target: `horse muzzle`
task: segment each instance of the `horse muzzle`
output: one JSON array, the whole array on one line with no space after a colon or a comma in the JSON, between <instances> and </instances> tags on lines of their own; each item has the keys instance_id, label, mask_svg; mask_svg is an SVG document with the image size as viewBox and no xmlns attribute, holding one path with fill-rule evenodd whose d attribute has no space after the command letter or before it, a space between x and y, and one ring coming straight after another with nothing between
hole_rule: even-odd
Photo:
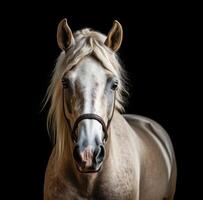
<instances>
[{"instance_id":1,"label":"horse muzzle","mask_svg":"<svg viewBox=\"0 0 203 200\"><path fill-rule=\"evenodd\" d=\"M81 151L79 145L76 145L73 152L73 156L75 160L77 168L81 173L91 173L98 172L101 168L105 155L105 150L104 145L101 144L94 148L92 146L88 146L82 150Z\"/></svg>"}]
</instances>

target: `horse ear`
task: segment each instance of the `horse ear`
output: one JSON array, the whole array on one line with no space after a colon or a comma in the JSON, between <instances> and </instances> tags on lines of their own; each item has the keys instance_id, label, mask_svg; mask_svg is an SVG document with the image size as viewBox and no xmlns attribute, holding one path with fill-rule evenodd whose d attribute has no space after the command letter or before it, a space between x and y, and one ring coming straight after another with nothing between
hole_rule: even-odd
<instances>
[{"instance_id":1,"label":"horse ear","mask_svg":"<svg viewBox=\"0 0 203 200\"><path fill-rule=\"evenodd\" d=\"M116 52L120 47L122 42L123 36L123 30L121 24L117 21L116 20L113 22L113 26L107 36L107 38L105 42L105 45L112 49L112 50Z\"/></svg>"},{"instance_id":2,"label":"horse ear","mask_svg":"<svg viewBox=\"0 0 203 200\"><path fill-rule=\"evenodd\" d=\"M63 19L63 21L62 19L58 25L57 32L57 41L58 45L61 49L66 51L69 48L74 44L74 38L71 30L67 23L67 19Z\"/></svg>"}]
</instances>

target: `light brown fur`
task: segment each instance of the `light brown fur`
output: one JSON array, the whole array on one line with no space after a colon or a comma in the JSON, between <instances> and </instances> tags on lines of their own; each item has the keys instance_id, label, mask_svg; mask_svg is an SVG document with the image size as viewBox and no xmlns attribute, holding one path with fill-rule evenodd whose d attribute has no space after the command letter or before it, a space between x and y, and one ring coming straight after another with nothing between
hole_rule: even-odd
<instances>
[{"instance_id":1,"label":"light brown fur","mask_svg":"<svg viewBox=\"0 0 203 200\"><path fill-rule=\"evenodd\" d=\"M68 52L62 52L58 60L47 95L47 101L51 100L51 105L48 116L48 126L50 126L55 144L46 171L44 187L44 200L70 200L79 199L97 200L101 199L120 200L161 200L165 199L172 200L175 192L176 182L176 163L173 148L169 136L161 126L152 120L144 117L133 115L123 115L119 112L123 109L123 104L124 100L122 94L125 89L123 82L122 76L124 72L117 59L116 54L105 45L105 41L106 37L100 33L85 29L75 33L73 38L71 38L64 47L64 41L60 38L62 34L58 33L58 39L60 48L69 48ZM73 156L73 144L70 137L71 134L64 116L62 100L63 99L62 92L61 78L80 62L83 58L88 56L98 59L105 71L116 76L119 80L119 87L116 92L115 111L108 133L109 137L105 145L106 155L102 165L102 169L96 173L81 173L77 170ZM109 42L106 43L112 45L117 51L122 41L116 41L116 35L121 39L122 34L121 25L116 24L112 34L107 34L113 38L116 43L112 44L111 38L107 38ZM62 21L59 25L59 32L62 26L67 26L66 21ZM69 37L73 37L68 26L65 29ZM89 152L85 157L91 157ZM116 30L120 33L115 35ZM70 119L74 117L69 114ZM75 45L71 47L70 44ZM119 46L114 45L119 44Z\"/></svg>"},{"instance_id":2,"label":"light brown fur","mask_svg":"<svg viewBox=\"0 0 203 200\"><path fill-rule=\"evenodd\" d=\"M67 158L64 157L63 161L61 163L57 163L53 151L48 164L45 181L45 200L50 200L87 199L110 199L115 200L119 199L156 200L162 200L164 197L172 200L175 191L176 173L176 167L174 154L172 148L171 150L173 156L171 162L172 170L169 178L166 172L166 164L162 156L162 152L153 140L149 135L150 129L146 128L153 125L155 130L161 128L149 120L143 120L143 118L139 116L126 116L126 119L116 111L113 121L112 120L110 137L108 143L108 155L104 162L102 170L96 174L80 174L75 167L72 156L69 153L67 148ZM162 142L172 144L165 132L159 133L168 139ZM126 122L129 121L130 125Z\"/></svg>"}]
</instances>

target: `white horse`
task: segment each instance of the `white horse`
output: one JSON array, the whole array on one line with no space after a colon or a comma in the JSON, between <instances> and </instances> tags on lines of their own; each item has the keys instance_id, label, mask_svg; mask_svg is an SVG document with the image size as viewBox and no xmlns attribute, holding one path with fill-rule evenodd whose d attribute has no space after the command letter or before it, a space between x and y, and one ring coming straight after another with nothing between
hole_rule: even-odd
<instances>
[{"instance_id":1,"label":"white horse","mask_svg":"<svg viewBox=\"0 0 203 200\"><path fill-rule=\"evenodd\" d=\"M129 200L159 200L168 199L172 200L175 192L176 182L176 163L173 148L169 137L165 130L158 124L154 121L145 117L134 115L122 115L124 101L123 96L125 92L124 77L124 71L117 59L116 53L121 44L123 36L122 28L119 22L115 21L112 28L107 36L89 29L85 29L78 31L73 34L67 23L66 18L58 24L57 38L58 44L62 51L55 68L50 86L47 95L47 101L50 100L51 104L48 116L48 122L55 145L48 164L45 177L44 200L92 199Z\"/></svg>"}]
</instances>

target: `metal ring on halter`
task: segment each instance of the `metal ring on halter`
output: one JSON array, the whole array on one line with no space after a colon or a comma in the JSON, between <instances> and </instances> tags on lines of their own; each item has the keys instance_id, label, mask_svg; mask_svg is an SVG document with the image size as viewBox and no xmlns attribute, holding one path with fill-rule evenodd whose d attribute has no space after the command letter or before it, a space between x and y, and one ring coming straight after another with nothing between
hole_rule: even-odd
<instances>
[{"instance_id":1,"label":"metal ring on halter","mask_svg":"<svg viewBox=\"0 0 203 200\"><path fill-rule=\"evenodd\" d=\"M73 128L71 128L71 125L69 120L66 115L65 111L64 98L64 88L63 91L63 110L65 118L71 131L71 137L74 143L78 142L77 141L76 135L75 133L77 129L80 122L85 119L90 119L97 120L102 126L102 127L104 134L103 142L105 143L107 141L108 137L108 131L110 124L111 121L113 117L115 106L115 100L116 96L114 91L114 97L113 108L111 116L106 125L103 119L99 115L92 113L86 113L79 116L74 123Z\"/></svg>"}]
</instances>

